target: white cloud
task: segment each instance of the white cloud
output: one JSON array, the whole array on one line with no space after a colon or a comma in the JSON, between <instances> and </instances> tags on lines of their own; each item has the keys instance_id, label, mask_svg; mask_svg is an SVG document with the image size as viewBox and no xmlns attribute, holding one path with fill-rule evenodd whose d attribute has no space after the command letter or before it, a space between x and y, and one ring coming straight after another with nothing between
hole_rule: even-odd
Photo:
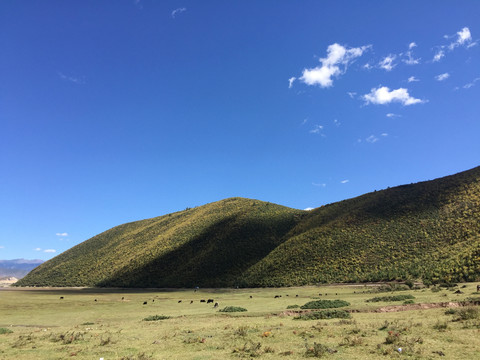
<instances>
[{"instance_id":1,"label":"white cloud","mask_svg":"<svg viewBox=\"0 0 480 360\"><path fill-rule=\"evenodd\" d=\"M366 141L370 143L374 143L378 141L378 138L376 136L372 135L370 135L367 139L366 137Z\"/></svg>"},{"instance_id":2,"label":"white cloud","mask_svg":"<svg viewBox=\"0 0 480 360\"><path fill-rule=\"evenodd\" d=\"M0 249L4 249L5 247L4 246L0 246Z\"/></svg>"},{"instance_id":3,"label":"white cloud","mask_svg":"<svg viewBox=\"0 0 480 360\"><path fill-rule=\"evenodd\" d=\"M478 81L480 81L480 77L477 78L475 78L472 82L468 83L463 86L464 89L468 89L476 85L474 84Z\"/></svg>"},{"instance_id":4,"label":"white cloud","mask_svg":"<svg viewBox=\"0 0 480 360\"><path fill-rule=\"evenodd\" d=\"M308 207L303 210L305 211L311 211L315 209L311 207L310 207Z\"/></svg>"},{"instance_id":5,"label":"white cloud","mask_svg":"<svg viewBox=\"0 0 480 360\"><path fill-rule=\"evenodd\" d=\"M367 64L363 65L363 68L369 70L373 68L373 66L369 63L365 63Z\"/></svg>"},{"instance_id":6,"label":"white cloud","mask_svg":"<svg viewBox=\"0 0 480 360\"><path fill-rule=\"evenodd\" d=\"M390 91L389 87L381 86L377 88L373 88L369 94L364 94L363 98L367 104L388 104L392 102L399 102L403 105L406 106L424 102L424 100L417 99L409 95L408 90L404 88L400 88L395 90Z\"/></svg>"},{"instance_id":7,"label":"white cloud","mask_svg":"<svg viewBox=\"0 0 480 360\"><path fill-rule=\"evenodd\" d=\"M346 93L350 96L349 97L353 99L357 94L356 92L348 92Z\"/></svg>"},{"instance_id":8,"label":"white cloud","mask_svg":"<svg viewBox=\"0 0 480 360\"><path fill-rule=\"evenodd\" d=\"M388 137L388 133L382 133L381 136L384 137Z\"/></svg>"},{"instance_id":9,"label":"white cloud","mask_svg":"<svg viewBox=\"0 0 480 360\"><path fill-rule=\"evenodd\" d=\"M42 252L49 253L54 253L57 251L54 249L47 249Z\"/></svg>"},{"instance_id":10,"label":"white cloud","mask_svg":"<svg viewBox=\"0 0 480 360\"><path fill-rule=\"evenodd\" d=\"M288 79L289 83L289 88L292 88L293 84L293 83L296 79L296 77L292 77Z\"/></svg>"},{"instance_id":11,"label":"white cloud","mask_svg":"<svg viewBox=\"0 0 480 360\"><path fill-rule=\"evenodd\" d=\"M41 251L42 249L37 247L37 248L34 249L34 251Z\"/></svg>"},{"instance_id":12,"label":"white cloud","mask_svg":"<svg viewBox=\"0 0 480 360\"><path fill-rule=\"evenodd\" d=\"M379 63L379 67L385 69L386 71L390 71L397 65L393 63L396 58L396 55L390 54L382 59Z\"/></svg>"},{"instance_id":13,"label":"white cloud","mask_svg":"<svg viewBox=\"0 0 480 360\"><path fill-rule=\"evenodd\" d=\"M390 118L401 117L401 115L396 114L392 113L388 113L387 112L386 117Z\"/></svg>"},{"instance_id":14,"label":"white cloud","mask_svg":"<svg viewBox=\"0 0 480 360\"><path fill-rule=\"evenodd\" d=\"M371 46L364 46L356 48L347 48L341 45L335 43L327 47L327 58L320 58L321 66L309 69L304 69L302 75L299 79L308 85L319 85L324 88L329 87L333 85L333 77L337 77L346 72L348 65L354 61L358 57Z\"/></svg>"},{"instance_id":15,"label":"white cloud","mask_svg":"<svg viewBox=\"0 0 480 360\"><path fill-rule=\"evenodd\" d=\"M324 127L321 125L315 125L313 129L309 131L311 132L309 133L317 134L321 134L322 131ZM322 136L326 136L324 135L322 134Z\"/></svg>"},{"instance_id":16,"label":"white cloud","mask_svg":"<svg viewBox=\"0 0 480 360\"><path fill-rule=\"evenodd\" d=\"M334 119L334 121L333 121L335 125L336 126L338 127L342 124L337 120L339 119Z\"/></svg>"},{"instance_id":17,"label":"white cloud","mask_svg":"<svg viewBox=\"0 0 480 360\"><path fill-rule=\"evenodd\" d=\"M305 118L302 123L302 125L304 125L308 122L308 118Z\"/></svg>"},{"instance_id":18,"label":"white cloud","mask_svg":"<svg viewBox=\"0 0 480 360\"><path fill-rule=\"evenodd\" d=\"M172 11L171 14L172 18L175 18L177 14L179 14L186 11L188 9L184 7L180 8L178 8Z\"/></svg>"},{"instance_id":19,"label":"white cloud","mask_svg":"<svg viewBox=\"0 0 480 360\"><path fill-rule=\"evenodd\" d=\"M445 55L445 52L442 50L440 50L434 55L433 62L437 62L441 60Z\"/></svg>"},{"instance_id":20,"label":"white cloud","mask_svg":"<svg viewBox=\"0 0 480 360\"><path fill-rule=\"evenodd\" d=\"M326 187L326 184L324 183L316 183L312 182L312 185L319 187Z\"/></svg>"},{"instance_id":21,"label":"white cloud","mask_svg":"<svg viewBox=\"0 0 480 360\"><path fill-rule=\"evenodd\" d=\"M344 184L345 184L349 182L349 180L347 179L345 180L343 180L339 183Z\"/></svg>"},{"instance_id":22,"label":"white cloud","mask_svg":"<svg viewBox=\"0 0 480 360\"><path fill-rule=\"evenodd\" d=\"M410 65L414 65L419 64L421 59L419 58L414 58L412 53L412 49L417 46L415 42L413 42L409 44L409 49L405 54L405 56L408 58L402 60L405 64Z\"/></svg>"},{"instance_id":23,"label":"white cloud","mask_svg":"<svg viewBox=\"0 0 480 360\"><path fill-rule=\"evenodd\" d=\"M450 74L448 73L442 73L444 74L440 74L436 76L435 75L435 79L438 81L443 81L447 79L448 77L449 79Z\"/></svg>"},{"instance_id":24,"label":"white cloud","mask_svg":"<svg viewBox=\"0 0 480 360\"><path fill-rule=\"evenodd\" d=\"M85 84L85 79L83 78L79 78L66 75L60 72L57 72L57 73L62 80L72 82L76 84Z\"/></svg>"},{"instance_id":25,"label":"white cloud","mask_svg":"<svg viewBox=\"0 0 480 360\"><path fill-rule=\"evenodd\" d=\"M468 27L464 27L463 29L456 33L457 37L457 38L455 42L452 43L447 47L451 50L461 45L465 45L469 46L472 40L471 34L469 29Z\"/></svg>"},{"instance_id":26,"label":"white cloud","mask_svg":"<svg viewBox=\"0 0 480 360\"><path fill-rule=\"evenodd\" d=\"M410 76L407 81L410 83L411 82L416 82L420 81L419 79L414 76Z\"/></svg>"},{"instance_id":27,"label":"white cloud","mask_svg":"<svg viewBox=\"0 0 480 360\"><path fill-rule=\"evenodd\" d=\"M445 55L445 49L452 51L456 48L460 46L464 46L467 48L473 47L473 46L477 45L477 41L473 42L472 39L471 33L468 27L464 27L454 35L445 35L444 37L445 39L456 38L455 41L451 42L448 46L446 45L439 46L440 50L434 55L433 62L440 61Z\"/></svg>"},{"instance_id":28,"label":"white cloud","mask_svg":"<svg viewBox=\"0 0 480 360\"><path fill-rule=\"evenodd\" d=\"M68 235L68 233L64 232L62 233L56 233L56 236L63 237L69 236Z\"/></svg>"}]
</instances>

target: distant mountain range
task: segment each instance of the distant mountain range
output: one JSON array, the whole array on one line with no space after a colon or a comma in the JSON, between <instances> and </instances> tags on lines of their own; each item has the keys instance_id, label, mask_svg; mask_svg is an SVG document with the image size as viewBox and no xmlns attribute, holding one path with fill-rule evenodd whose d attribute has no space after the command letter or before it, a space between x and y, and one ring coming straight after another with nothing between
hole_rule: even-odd
<instances>
[{"instance_id":1,"label":"distant mountain range","mask_svg":"<svg viewBox=\"0 0 480 360\"><path fill-rule=\"evenodd\" d=\"M0 277L14 277L18 279L23 277L33 269L44 262L43 260L35 259L36 260L20 259L15 259L11 260L0 260Z\"/></svg>"},{"instance_id":2,"label":"distant mountain range","mask_svg":"<svg viewBox=\"0 0 480 360\"><path fill-rule=\"evenodd\" d=\"M109 287L172 287L289 286L321 283L405 280L418 280L428 283L468 281L480 281L480 167L435 180L400 186L374 192L307 211L293 209L259 200L232 198L155 218L120 225L87 240L39 266L18 282L18 286L86 286Z\"/></svg>"}]
</instances>

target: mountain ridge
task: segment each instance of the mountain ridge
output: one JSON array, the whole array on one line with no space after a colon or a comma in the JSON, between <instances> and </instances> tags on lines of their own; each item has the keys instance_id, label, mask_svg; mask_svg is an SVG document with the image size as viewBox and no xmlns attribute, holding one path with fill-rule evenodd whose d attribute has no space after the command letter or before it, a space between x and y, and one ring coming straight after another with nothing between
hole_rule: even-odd
<instances>
[{"instance_id":1,"label":"mountain ridge","mask_svg":"<svg viewBox=\"0 0 480 360\"><path fill-rule=\"evenodd\" d=\"M188 287L197 286L221 287L226 286L288 286L321 283L419 279L427 282L480 280L480 166L460 173L433 180L389 188L319 207L310 211L298 210L253 199L231 198L162 216L119 225L93 237L41 265L16 284L22 286Z\"/></svg>"}]
</instances>

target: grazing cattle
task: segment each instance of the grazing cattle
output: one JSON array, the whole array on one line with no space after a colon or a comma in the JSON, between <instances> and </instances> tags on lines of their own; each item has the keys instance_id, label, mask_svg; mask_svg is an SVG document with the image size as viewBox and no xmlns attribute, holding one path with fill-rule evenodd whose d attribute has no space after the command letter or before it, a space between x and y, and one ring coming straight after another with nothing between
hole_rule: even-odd
<instances>
[{"instance_id":1,"label":"grazing cattle","mask_svg":"<svg viewBox=\"0 0 480 360\"><path fill-rule=\"evenodd\" d=\"M477 292L480 292L480 285L477 285Z\"/></svg>"},{"instance_id":2,"label":"grazing cattle","mask_svg":"<svg viewBox=\"0 0 480 360\"><path fill-rule=\"evenodd\" d=\"M193 304L194 301L192 300L191 299L190 304Z\"/></svg>"},{"instance_id":3,"label":"grazing cattle","mask_svg":"<svg viewBox=\"0 0 480 360\"><path fill-rule=\"evenodd\" d=\"M95 302L97 302L97 299L94 299Z\"/></svg>"},{"instance_id":4,"label":"grazing cattle","mask_svg":"<svg viewBox=\"0 0 480 360\"><path fill-rule=\"evenodd\" d=\"M122 302L124 299L124 297L122 297Z\"/></svg>"},{"instance_id":5,"label":"grazing cattle","mask_svg":"<svg viewBox=\"0 0 480 360\"><path fill-rule=\"evenodd\" d=\"M252 297L254 296L250 295L250 299L254 298Z\"/></svg>"},{"instance_id":6,"label":"grazing cattle","mask_svg":"<svg viewBox=\"0 0 480 360\"><path fill-rule=\"evenodd\" d=\"M200 302L204 302L203 303L207 301L203 299L201 299Z\"/></svg>"},{"instance_id":7,"label":"grazing cattle","mask_svg":"<svg viewBox=\"0 0 480 360\"><path fill-rule=\"evenodd\" d=\"M295 296L298 297L298 294Z\"/></svg>"},{"instance_id":8,"label":"grazing cattle","mask_svg":"<svg viewBox=\"0 0 480 360\"><path fill-rule=\"evenodd\" d=\"M178 303L181 303L182 301L183 300L179 300Z\"/></svg>"},{"instance_id":9,"label":"grazing cattle","mask_svg":"<svg viewBox=\"0 0 480 360\"><path fill-rule=\"evenodd\" d=\"M214 303L214 300L212 299L208 299L207 301L207 305L209 303Z\"/></svg>"},{"instance_id":10,"label":"grazing cattle","mask_svg":"<svg viewBox=\"0 0 480 360\"><path fill-rule=\"evenodd\" d=\"M274 298L280 298L282 296L280 295L275 295Z\"/></svg>"},{"instance_id":11,"label":"grazing cattle","mask_svg":"<svg viewBox=\"0 0 480 360\"><path fill-rule=\"evenodd\" d=\"M143 305L147 305L147 301L145 301L144 300Z\"/></svg>"},{"instance_id":12,"label":"grazing cattle","mask_svg":"<svg viewBox=\"0 0 480 360\"><path fill-rule=\"evenodd\" d=\"M214 308L217 308L219 305L217 301L214 305Z\"/></svg>"},{"instance_id":13,"label":"grazing cattle","mask_svg":"<svg viewBox=\"0 0 480 360\"><path fill-rule=\"evenodd\" d=\"M64 299L63 295L62 297L61 295L60 299Z\"/></svg>"},{"instance_id":14,"label":"grazing cattle","mask_svg":"<svg viewBox=\"0 0 480 360\"><path fill-rule=\"evenodd\" d=\"M154 300L153 298L152 302L156 301Z\"/></svg>"}]
</instances>

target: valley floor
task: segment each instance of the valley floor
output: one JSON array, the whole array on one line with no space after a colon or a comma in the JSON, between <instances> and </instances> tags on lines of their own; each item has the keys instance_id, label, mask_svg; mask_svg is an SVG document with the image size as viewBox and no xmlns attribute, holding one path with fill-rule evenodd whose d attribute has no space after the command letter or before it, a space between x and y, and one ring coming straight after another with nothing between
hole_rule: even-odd
<instances>
[{"instance_id":1,"label":"valley floor","mask_svg":"<svg viewBox=\"0 0 480 360\"><path fill-rule=\"evenodd\" d=\"M251 289L166 289L142 290L120 289L71 289L5 288L0 290L0 359L178 359L218 359L256 357L263 359L303 359L307 357L324 357L332 359L379 359L407 357L414 359L480 359L480 307L474 304L480 300L475 283L466 283L453 288L429 288L388 292L377 292L379 286L367 285L356 286L338 285L333 286ZM340 309L349 311L350 319L298 320L293 318L305 311L293 306L300 306L312 300L346 300L350 305ZM365 302L376 296L412 295L414 299L403 305L404 301ZM227 306L246 307L246 312L225 313L217 311ZM154 321L143 320L156 315L163 315L170 318Z\"/></svg>"}]
</instances>

